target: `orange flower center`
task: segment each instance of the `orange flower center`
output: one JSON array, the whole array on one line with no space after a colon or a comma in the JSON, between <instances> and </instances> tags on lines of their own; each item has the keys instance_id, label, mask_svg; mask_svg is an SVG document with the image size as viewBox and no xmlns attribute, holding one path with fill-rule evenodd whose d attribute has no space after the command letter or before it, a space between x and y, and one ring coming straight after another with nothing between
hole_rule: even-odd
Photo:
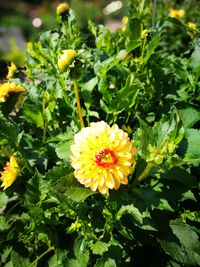
<instances>
[{"instance_id":1,"label":"orange flower center","mask_svg":"<svg viewBox=\"0 0 200 267\"><path fill-rule=\"evenodd\" d=\"M104 168L108 168L116 165L118 161L118 158L115 152L109 149L106 148L102 150L102 151L95 155L95 161L97 165Z\"/></svg>"}]
</instances>

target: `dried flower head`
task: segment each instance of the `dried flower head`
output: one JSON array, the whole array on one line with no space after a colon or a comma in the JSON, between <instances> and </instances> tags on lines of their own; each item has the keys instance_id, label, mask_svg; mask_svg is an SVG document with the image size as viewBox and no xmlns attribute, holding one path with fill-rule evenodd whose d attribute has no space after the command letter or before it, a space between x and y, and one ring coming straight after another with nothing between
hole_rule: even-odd
<instances>
[{"instance_id":1,"label":"dried flower head","mask_svg":"<svg viewBox=\"0 0 200 267\"><path fill-rule=\"evenodd\" d=\"M25 92L25 90L21 85L17 85L17 84L13 82L11 83L12 82L8 82L6 83L0 84L0 103L3 102L5 102L7 97L8 97L10 93L21 93Z\"/></svg>"},{"instance_id":2,"label":"dried flower head","mask_svg":"<svg viewBox=\"0 0 200 267\"><path fill-rule=\"evenodd\" d=\"M86 187L90 187L92 191L96 191L97 189L103 194L108 193L109 189L113 189L117 190L120 186L120 184L127 184L128 182L127 176L130 174L132 165L134 161L135 148L133 148L127 133L124 132L115 124L111 127L103 121L92 123L91 122L90 127L83 128L80 132L75 135L74 139L75 143L71 147L72 156L71 157L71 163L74 169L75 169L74 174L78 181Z\"/></svg>"},{"instance_id":3,"label":"dried flower head","mask_svg":"<svg viewBox=\"0 0 200 267\"><path fill-rule=\"evenodd\" d=\"M6 167L5 165L3 172L2 171L0 179L2 182L1 187L4 187L4 190L12 185L13 183L16 179L19 173L19 167L16 158L13 156L11 156L10 159L10 161L6 163Z\"/></svg>"}]
</instances>

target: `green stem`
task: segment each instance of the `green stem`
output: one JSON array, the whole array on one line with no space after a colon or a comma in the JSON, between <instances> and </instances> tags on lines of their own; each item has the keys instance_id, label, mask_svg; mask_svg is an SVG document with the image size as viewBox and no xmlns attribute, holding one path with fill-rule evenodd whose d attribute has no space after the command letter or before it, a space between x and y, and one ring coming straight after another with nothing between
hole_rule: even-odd
<instances>
[{"instance_id":1,"label":"green stem","mask_svg":"<svg viewBox=\"0 0 200 267\"><path fill-rule=\"evenodd\" d=\"M153 163L148 163L146 167L143 171L139 176L140 177L138 177L134 180L133 185L134 187L144 180L149 174L151 170L153 165L151 164Z\"/></svg>"},{"instance_id":2,"label":"green stem","mask_svg":"<svg viewBox=\"0 0 200 267\"><path fill-rule=\"evenodd\" d=\"M157 4L157 0L153 0L153 8L152 21L152 27L155 27L156 23L156 12Z\"/></svg>"},{"instance_id":3,"label":"green stem","mask_svg":"<svg viewBox=\"0 0 200 267\"><path fill-rule=\"evenodd\" d=\"M78 83L76 79L74 79L74 85L75 95L77 107L79 117L81 126L82 128L86 127L84 125L84 121L83 119L81 107L79 94L78 87Z\"/></svg>"},{"instance_id":4,"label":"green stem","mask_svg":"<svg viewBox=\"0 0 200 267\"><path fill-rule=\"evenodd\" d=\"M46 137L46 124L45 119L46 121L45 114L45 107L46 103L45 94L43 94L42 106L42 110L43 124L43 138L42 139L44 144Z\"/></svg>"},{"instance_id":5,"label":"green stem","mask_svg":"<svg viewBox=\"0 0 200 267\"><path fill-rule=\"evenodd\" d=\"M30 267L34 267L37 262L43 257L51 251L54 250L54 247L49 247L49 248L34 260L29 266Z\"/></svg>"}]
</instances>

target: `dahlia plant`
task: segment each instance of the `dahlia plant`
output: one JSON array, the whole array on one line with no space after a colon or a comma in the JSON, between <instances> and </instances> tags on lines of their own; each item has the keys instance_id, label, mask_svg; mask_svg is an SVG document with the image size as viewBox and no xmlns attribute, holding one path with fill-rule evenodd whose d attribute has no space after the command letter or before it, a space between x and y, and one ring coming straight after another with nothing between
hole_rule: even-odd
<instances>
[{"instance_id":1,"label":"dahlia plant","mask_svg":"<svg viewBox=\"0 0 200 267\"><path fill-rule=\"evenodd\" d=\"M169 6L169 2L161 3L157 1L136 1L130 0L129 12L122 22L122 27L112 33L103 25L96 25L89 20L87 29L78 27L73 11L67 3L62 3L55 11L59 27L40 34L37 42L27 44L26 65L19 69L11 63L0 85L0 186L0 252L1 266L28 267L55 267L176 266L200 266L199 226L200 220L199 214L200 133L199 129L200 113L199 105L200 77L200 65L199 18L188 2L183 5ZM192 4L200 5L193 0Z\"/></svg>"}]
</instances>

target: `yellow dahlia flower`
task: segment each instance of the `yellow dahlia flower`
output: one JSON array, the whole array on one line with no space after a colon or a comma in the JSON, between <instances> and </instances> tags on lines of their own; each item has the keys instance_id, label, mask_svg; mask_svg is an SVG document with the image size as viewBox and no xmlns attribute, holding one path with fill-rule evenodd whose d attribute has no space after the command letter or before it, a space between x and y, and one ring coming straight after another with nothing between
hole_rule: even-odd
<instances>
[{"instance_id":1,"label":"yellow dahlia flower","mask_svg":"<svg viewBox=\"0 0 200 267\"><path fill-rule=\"evenodd\" d=\"M8 97L10 93L20 93L25 92L25 89L20 85L15 84L17 83L11 82L13 83L8 82L6 83L0 84L0 103L3 102L5 102L6 98Z\"/></svg>"},{"instance_id":2,"label":"yellow dahlia flower","mask_svg":"<svg viewBox=\"0 0 200 267\"><path fill-rule=\"evenodd\" d=\"M181 19L184 18L185 14L185 10L183 9L178 10L174 9L170 9L170 11L169 16L173 18Z\"/></svg>"},{"instance_id":3,"label":"yellow dahlia flower","mask_svg":"<svg viewBox=\"0 0 200 267\"><path fill-rule=\"evenodd\" d=\"M9 79L11 79L16 71L17 69L16 65L12 62L10 66L8 68L8 73L6 78Z\"/></svg>"},{"instance_id":4,"label":"yellow dahlia flower","mask_svg":"<svg viewBox=\"0 0 200 267\"><path fill-rule=\"evenodd\" d=\"M11 156L10 159L10 161L6 163L6 167L5 165L3 172L1 174L0 180L2 180L1 188L2 187L4 187L4 190L12 185L13 183L16 179L19 173L19 167L15 157L13 156Z\"/></svg>"},{"instance_id":5,"label":"yellow dahlia flower","mask_svg":"<svg viewBox=\"0 0 200 267\"><path fill-rule=\"evenodd\" d=\"M131 173L131 166L134 161L135 148L133 148L127 133L124 132L115 124L111 127L103 121L91 123L89 127L84 128L74 136L74 143L71 147L72 156L71 157L71 164L75 170L74 175L80 183L86 187L90 187L92 191L96 191L97 189L103 194L108 193L109 189L113 189L117 190L120 186L120 184L127 184L128 182L127 176Z\"/></svg>"}]
</instances>

